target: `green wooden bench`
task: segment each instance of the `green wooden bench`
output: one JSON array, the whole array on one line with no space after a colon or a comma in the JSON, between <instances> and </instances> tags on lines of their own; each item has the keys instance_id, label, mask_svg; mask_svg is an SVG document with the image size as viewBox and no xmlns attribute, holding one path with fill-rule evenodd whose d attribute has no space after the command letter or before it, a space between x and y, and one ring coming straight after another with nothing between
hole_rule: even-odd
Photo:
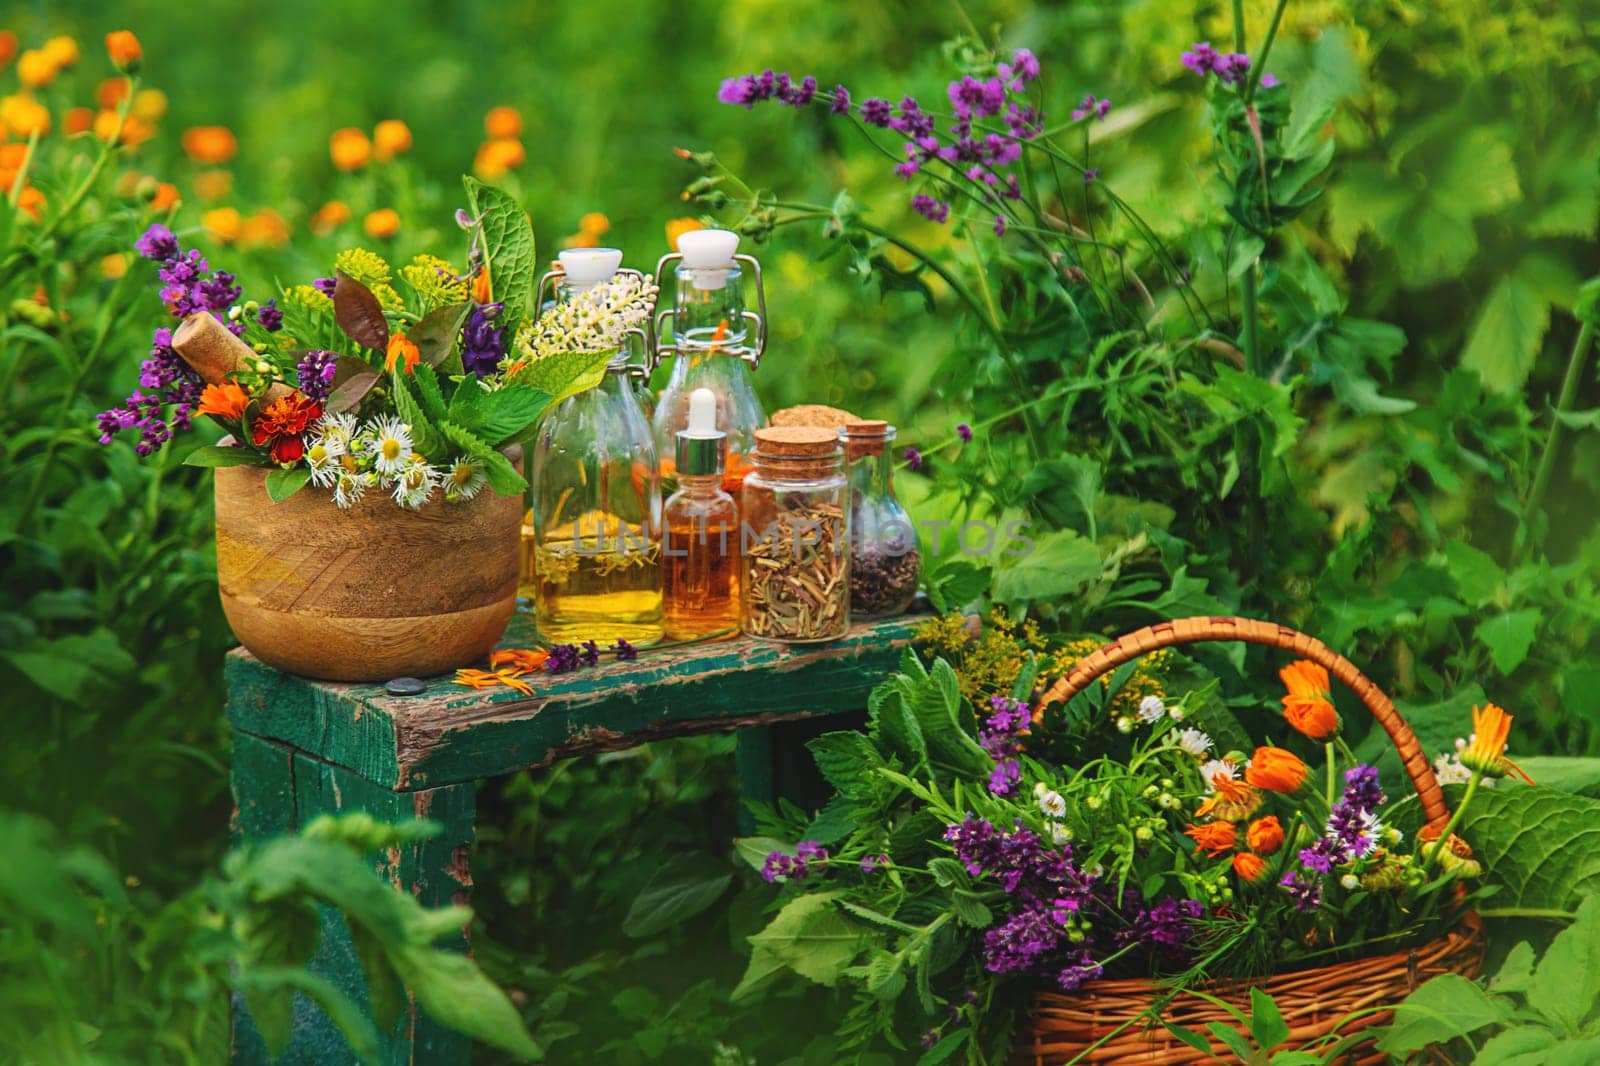
<instances>
[{"instance_id":1,"label":"green wooden bench","mask_svg":"<svg viewBox=\"0 0 1600 1066\"><path fill-rule=\"evenodd\" d=\"M768 800L790 792L809 770L809 758L792 730L805 729L804 720L863 709L870 689L894 668L917 622L897 619L858 626L836 643L792 649L744 640L643 652L636 662L611 662L565 675L537 675L532 698L503 688L475 691L435 677L419 696L389 696L382 685L317 682L276 671L238 649L227 658L228 712L233 734L232 780L237 837L246 841L287 832L324 813L361 810L388 821L429 818L443 825L440 836L373 859L382 874L429 906L468 901L477 786L483 779L669 737L740 730L739 769L746 797ZM469 1041L431 1021L414 1007L388 1038L387 1062L424 1064L467 1063ZM351 1061L343 1040L317 1006L297 996L291 1046L277 1063L326 1065ZM328 910L313 968L365 1003L365 984L341 915ZM270 1058L241 1004L236 1003L232 1058L235 1064L267 1063ZM534 647L530 621L520 611L502 641L506 647Z\"/></svg>"}]
</instances>

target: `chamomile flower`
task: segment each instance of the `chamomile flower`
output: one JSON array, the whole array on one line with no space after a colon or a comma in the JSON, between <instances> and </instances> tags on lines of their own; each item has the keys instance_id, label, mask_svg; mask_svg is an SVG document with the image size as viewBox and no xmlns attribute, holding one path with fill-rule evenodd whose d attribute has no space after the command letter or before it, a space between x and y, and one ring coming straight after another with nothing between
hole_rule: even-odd
<instances>
[{"instance_id":1,"label":"chamomile flower","mask_svg":"<svg viewBox=\"0 0 1600 1066\"><path fill-rule=\"evenodd\" d=\"M1139 704L1138 711L1139 718L1147 725L1153 724L1161 719L1166 711L1164 701L1158 696L1150 695L1143 698Z\"/></svg>"},{"instance_id":2,"label":"chamomile flower","mask_svg":"<svg viewBox=\"0 0 1600 1066\"><path fill-rule=\"evenodd\" d=\"M408 508L417 509L427 502L437 485L437 474L426 462L418 461L410 464L395 478L392 493L396 502Z\"/></svg>"},{"instance_id":3,"label":"chamomile flower","mask_svg":"<svg viewBox=\"0 0 1600 1066\"><path fill-rule=\"evenodd\" d=\"M371 475L342 469L337 474L334 492L334 501L341 509L348 509L361 499L371 482Z\"/></svg>"},{"instance_id":4,"label":"chamomile flower","mask_svg":"<svg viewBox=\"0 0 1600 1066\"><path fill-rule=\"evenodd\" d=\"M315 432L330 457L336 458L350 453L353 449L357 431L357 424L354 415L346 414L326 415L315 426Z\"/></svg>"},{"instance_id":5,"label":"chamomile flower","mask_svg":"<svg viewBox=\"0 0 1600 1066\"><path fill-rule=\"evenodd\" d=\"M1236 780L1239 775L1239 768L1231 761L1227 759L1211 759L1201 764L1199 770L1207 788L1208 792L1216 790L1215 778L1220 774L1231 780Z\"/></svg>"},{"instance_id":6,"label":"chamomile flower","mask_svg":"<svg viewBox=\"0 0 1600 1066\"><path fill-rule=\"evenodd\" d=\"M310 472L311 484L324 488L333 486L342 469L335 456L329 452L325 442L315 438L305 452L304 461Z\"/></svg>"},{"instance_id":7,"label":"chamomile flower","mask_svg":"<svg viewBox=\"0 0 1600 1066\"><path fill-rule=\"evenodd\" d=\"M445 498L453 502L473 499L487 483L482 462L464 456L454 462L444 477Z\"/></svg>"},{"instance_id":8,"label":"chamomile flower","mask_svg":"<svg viewBox=\"0 0 1600 1066\"><path fill-rule=\"evenodd\" d=\"M1180 732L1174 731L1175 735L1171 742L1184 751L1197 758L1203 758L1213 745L1210 737L1202 731L1191 728L1186 728Z\"/></svg>"},{"instance_id":9,"label":"chamomile flower","mask_svg":"<svg viewBox=\"0 0 1600 1066\"><path fill-rule=\"evenodd\" d=\"M1064 817L1066 810L1065 800L1059 793L1053 790L1047 789L1037 796L1037 804L1041 812L1052 818L1059 818Z\"/></svg>"},{"instance_id":10,"label":"chamomile flower","mask_svg":"<svg viewBox=\"0 0 1600 1066\"><path fill-rule=\"evenodd\" d=\"M1457 752L1442 752L1433 759L1433 767L1435 775L1440 785L1465 784L1471 779L1472 771L1462 764ZM1465 740L1457 740L1457 748L1465 748Z\"/></svg>"},{"instance_id":11,"label":"chamomile flower","mask_svg":"<svg viewBox=\"0 0 1600 1066\"><path fill-rule=\"evenodd\" d=\"M375 469L387 478L397 478L409 469L412 455L412 440L409 426L395 418L389 418L378 423L374 429L369 447Z\"/></svg>"},{"instance_id":12,"label":"chamomile flower","mask_svg":"<svg viewBox=\"0 0 1600 1066\"><path fill-rule=\"evenodd\" d=\"M1051 823L1050 828L1051 840L1055 845L1060 846L1069 843L1073 838L1073 834L1070 828L1064 825L1057 823Z\"/></svg>"}]
</instances>

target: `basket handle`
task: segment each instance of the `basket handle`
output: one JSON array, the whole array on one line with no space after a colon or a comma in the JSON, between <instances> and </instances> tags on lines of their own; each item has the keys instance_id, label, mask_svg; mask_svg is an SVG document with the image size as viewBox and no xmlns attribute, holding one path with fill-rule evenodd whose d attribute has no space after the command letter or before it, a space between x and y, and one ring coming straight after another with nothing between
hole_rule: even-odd
<instances>
[{"instance_id":1,"label":"basket handle","mask_svg":"<svg viewBox=\"0 0 1600 1066\"><path fill-rule=\"evenodd\" d=\"M1437 778L1416 736L1389 698L1349 661L1316 639L1291 628L1273 623L1230 616L1200 616L1161 622L1130 632L1090 653L1044 693L1034 711L1035 721L1050 704L1071 699L1095 680L1147 652L1171 646L1208 641L1239 641L1284 649L1320 665L1354 692L1387 733L1417 794L1430 831L1435 839L1451 821Z\"/></svg>"}]
</instances>

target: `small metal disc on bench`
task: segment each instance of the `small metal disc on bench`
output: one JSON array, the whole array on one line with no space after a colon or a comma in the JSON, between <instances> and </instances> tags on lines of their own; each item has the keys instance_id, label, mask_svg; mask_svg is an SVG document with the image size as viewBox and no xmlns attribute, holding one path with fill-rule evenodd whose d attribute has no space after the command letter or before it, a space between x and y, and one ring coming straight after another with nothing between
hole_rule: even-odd
<instances>
[{"instance_id":1,"label":"small metal disc on bench","mask_svg":"<svg viewBox=\"0 0 1600 1066\"><path fill-rule=\"evenodd\" d=\"M383 685L387 694L398 696L411 696L421 694L426 691L427 687L426 683L418 678L410 677L399 677L390 680Z\"/></svg>"}]
</instances>

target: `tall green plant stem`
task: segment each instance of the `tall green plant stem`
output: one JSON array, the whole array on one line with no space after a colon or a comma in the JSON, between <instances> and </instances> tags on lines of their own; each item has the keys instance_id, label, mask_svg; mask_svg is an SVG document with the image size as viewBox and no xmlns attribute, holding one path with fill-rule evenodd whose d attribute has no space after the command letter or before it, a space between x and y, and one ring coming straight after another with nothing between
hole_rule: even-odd
<instances>
[{"instance_id":1,"label":"tall green plant stem","mask_svg":"<svg viewBox=\"0 0 1600 1066\"><path fill-rule=\"evenodd\" d=\"M1257 280L1253 266L1243 275L1243 326L1242 345L1245 355L1247 373L1257 377L1262 376L1261 354L1259 349ZM1236 51L1248 52L1244 19L1243 0L1232 0L1233 27ZM1270 34L1260 56L1254 65L1258 69L1265 61L1272 34ZM1245 97L1247 102L1254 87L1254 76L1247 84ZM1283 5L1281 0L1273 21L1274 33Z\"/></svg>"},{"instance_id":2,"label":"tall green plant stem","mask_svg":"<svg viewBox=\"0 0 1600 1066\"><path fill-rule=\"evenodd\" d=\"M1593 322L1584 321L1570 353L1563 384L1555 408L1556 415L1570 411L1576 401L1578 391L1587 368L1594 332ZM1525 513L1530 518L1539 509L1553 473L1563 429L1560 419L1556 418L1553 422L1542 452L1536 475L1525 504Z\"/></svg>"},{"instance_id":3,"label":"tall green plant stem","mask_svg":"<svg viewBox=\"0 0 1600 1066\"><path fill-rule=\"evenodd\" d=\"M1459 823L1476 792L1483 775L1482 770L1474 770L1461 800L1451 818L1433 846L1426 853L1426 863L1430 864L1436 860L1442 848L1446 847L1450 837Z\"/></svg>"},{"instance_id":4,"label":"tall green plant stem","mask_svg":"<svg viewBox=\"0 0 1600 1066\"><path fill-rule=\"evenodd\" d=\"M138 76L129 76L127 89L119 105L116 125L101 152L82 182L51 221L38 235L37 240L40 246L50 237L63 221L74 213L94 186L115 150L126 123L139 83Z\"/></svg>"}]
</instances>

